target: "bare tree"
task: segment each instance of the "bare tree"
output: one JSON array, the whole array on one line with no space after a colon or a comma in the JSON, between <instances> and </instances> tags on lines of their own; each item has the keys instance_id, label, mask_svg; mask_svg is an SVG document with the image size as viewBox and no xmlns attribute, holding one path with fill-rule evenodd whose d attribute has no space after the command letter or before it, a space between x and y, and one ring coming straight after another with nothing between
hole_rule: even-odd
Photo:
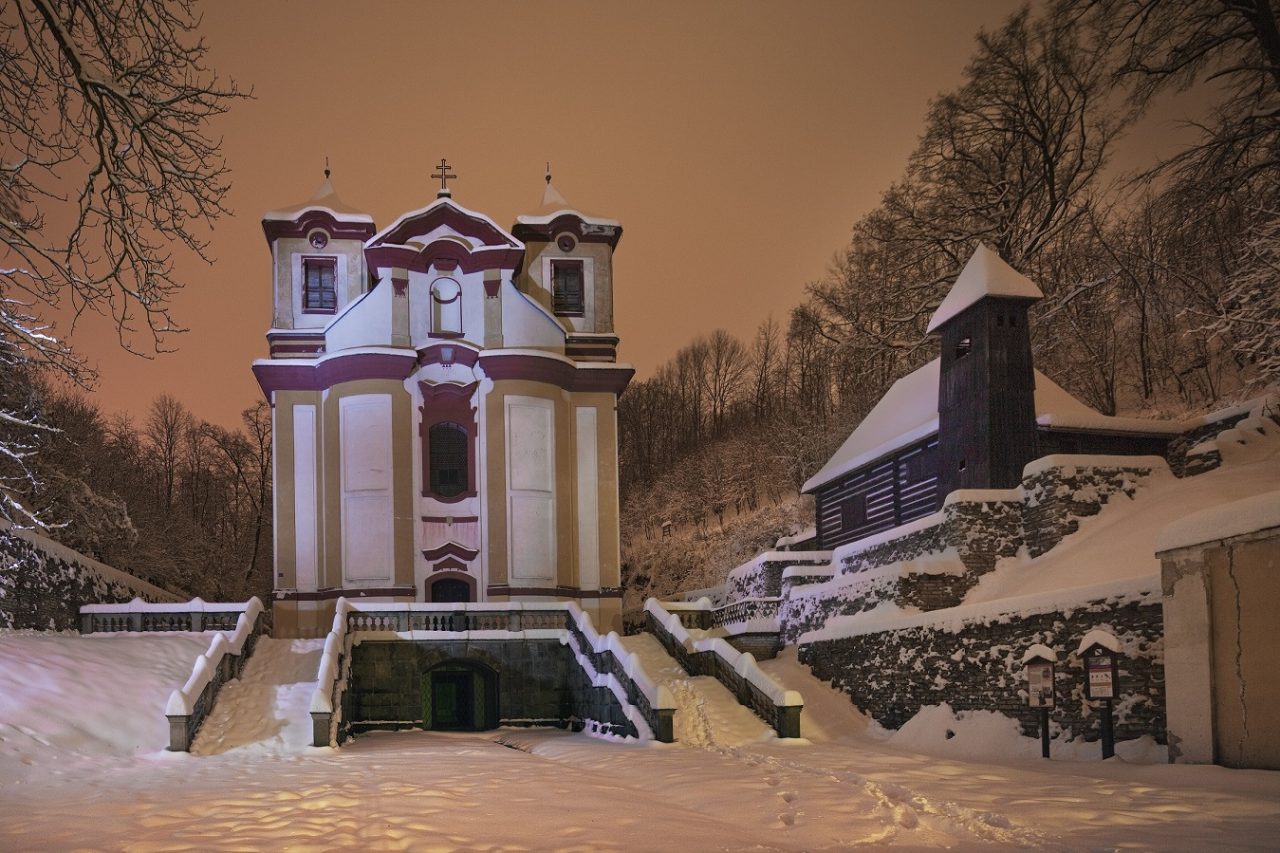
<instances>
[{"instance_id":1,"label":"bare tree","mask_svg":"<svg viewBox=\"0 0 1280 853\"><path fill-rule=\"evenodd\" d=\"M111 316L126 349L163 349L167 334L180 330L169 315L168 300L182 284L176 277L173 248L175 242L205 258L206 244L199 230L222 214L228 175L216 140L205 134L206 124L242 94L233 83L223 83L203 64L207 47L193 34L198 22L192 0L17 0L0 6L0 282L0 383L16 382L15 364L53 370L84 386L94 378L83 357L52 332L48 311L59 307L77 318L87 309ZM36 521L0 475L0 513L29 523ZM20 436L39 429L39 418L23 410L5 408L0 415ZM14 436L0 446L0 457L20 470L25 464L24 438Z\"/></svg>"},{"instance_id":2,"label":"bare tree","mask_svg":"<svg viewBox=\"0 0 1280 853\"><path fill-rule=\"evenodd\" d=\"M716 329L707 340L705 366L702 381L708 407L713 435L720 435L724 429L730 410L739 400L744 380L750 367L746 349L740 341L722 329Z\"/></svg>"}]
</instances>

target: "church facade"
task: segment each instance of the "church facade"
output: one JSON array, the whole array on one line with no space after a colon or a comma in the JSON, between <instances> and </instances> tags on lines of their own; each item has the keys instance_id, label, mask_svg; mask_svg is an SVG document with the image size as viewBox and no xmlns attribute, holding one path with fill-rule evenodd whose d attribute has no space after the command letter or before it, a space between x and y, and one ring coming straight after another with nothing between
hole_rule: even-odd
<instances>
[{"instance_id":1,"label":"church facade","mask_svg":"<svg viewBox=\"0 0 1280 853\"><path fill-rule=\"evenodd\" d=\"M457 204L445 188L432 202L379 230L371 217L339 201L327 177L307 203L266 214L262 222L272 261L273 307L268 358L255 360L253 372L273 408L275 636L324 636L339 596L396 602L577 600L604 630L619 622L620 591L616 405L634 370L615 361L612 258L622 232L620 223L570 210L548 182L543 208L505 230L488 217Z\"/></svg>"}]
</instances>

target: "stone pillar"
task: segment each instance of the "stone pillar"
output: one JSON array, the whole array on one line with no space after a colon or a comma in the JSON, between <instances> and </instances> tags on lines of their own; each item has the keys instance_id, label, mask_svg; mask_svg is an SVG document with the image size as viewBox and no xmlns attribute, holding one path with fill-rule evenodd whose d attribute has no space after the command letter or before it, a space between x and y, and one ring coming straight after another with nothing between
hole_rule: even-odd
<instances>
[{"instance_id":1,"label":"stone pillar","mask_svg":"<svg viewBox=\"0 0 1280 853\"><path fill-rule=\"evenodd\" d=\"M188 752L190 748L190 715L166 715L169 723L169 742L168 751Z\"/></svg>"}]
</instances>

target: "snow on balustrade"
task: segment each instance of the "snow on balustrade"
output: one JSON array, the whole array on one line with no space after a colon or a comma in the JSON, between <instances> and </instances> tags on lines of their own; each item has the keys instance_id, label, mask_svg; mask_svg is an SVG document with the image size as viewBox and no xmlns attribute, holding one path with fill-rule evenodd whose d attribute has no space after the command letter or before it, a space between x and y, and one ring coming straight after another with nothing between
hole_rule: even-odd
<instances>
[{"instance_id":1,"label":"snow on balustrade","mask_svg":"<svg viewBox=\"0 0 1280 853\"><path fill-rule=\"evenodd\" d=\"M628 653L615 631L601 637L588 615L575 602L522 603L513 602L445 603L371 603L339 598L332 628L326 638L310 709L313 721L313 743L318 746L337 745L340 741L342 697L350 678L351 649L366 634L376 634L378 640L424 641L450 639L494 639L498 640L555 639L568 646L592 686L609 688L642 739L670 740L671 721L676 705L669 692L646 675L638 659Z\"/></svg>"},{"instance_id":2,"label":"snow on balustrade","mask_svg":"<svg viewBox=\"0 0 1280 853\"><path fill-rule=\"evenodd\" d=\"M252 607L252 602L258 602L256 612L261 612L261 602L255 597L246 602L206 602L196 597L187 602L147 602L137 598L125 604L96 604L84 605L80 608L82 633L94 633L132 631L150 632L159 631L235 631L239 617Z\"/></svg>"},{"instance_id":3,"label":"snow on balustrade","mask_svg":"<svg viewBox=\"0 0 1280 853\"><path fill-rule=\"evenodd\" d=\"M694 639L681 616L692 610L687 604L674 613L667 610L665 604L649 597L644 608L651 618L658 638L691 675L713 675L738 697L740 703L750 708L774 727L780 737L799 737L799 715L803 707L803 699L798 692L785 689L762 671L751 654L737 651L722 637L706 637ZM710 611L711 602L705 598L695 604L698 609Z\"/></svg>"},{"instance_id":4,"label":"snow on balustrade","mask_svg":"<svg viewBox=\"0 0 1280 853\"><path fill-rule=\"evenodd\" d=\"M168 699L164 712L170 723L170 751L187 751L196 732L212 707L219 689L226 680L239 676L245 662L251 654L261 626L260 617L264 610L261 600L255 597L242 604L222 604L210 605L195 599L187 605L177 605L190 608L188 614L204 612L201 608L209 608L218 614L236 612L235 630L228 634L220 632L214 635L206 652L196 659L190 676L182 688L174 690ZM156 605L147 605L152 615L162 614ZM186 628L153 628L150 630L190 630Z\"/></svg>"}]
</instances>

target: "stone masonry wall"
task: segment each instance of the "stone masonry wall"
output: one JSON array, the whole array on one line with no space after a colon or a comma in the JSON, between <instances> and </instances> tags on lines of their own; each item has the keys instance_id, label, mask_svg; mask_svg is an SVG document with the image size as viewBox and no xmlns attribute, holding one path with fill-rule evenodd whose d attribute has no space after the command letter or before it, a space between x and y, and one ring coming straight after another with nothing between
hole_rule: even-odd
<instances>
[{"instance_id":1,"label":"stone masonry wall","mask_svg":"<svg viewBox=\"0 0 1280 853\"><path fill-rule=\"evenodd\" d=\"M1171 468L1178 477L1192 476L1212 470L1220 465L1222 460L1221 455L1217 450L1191 455L1189 451L1204 442L1217 437L1220 433L1233 428L1248 415L1246 411L1202 426L1179 435L1169 442L1168 459Z\"/></svg>"},{"instance_id":2,"label":"stone masonry wall","mask_svg":"<svg viewBox=\"0 0 1280 853\"><path fill-rule=\"evenodd\" d=\"M786 567L797 565L825 565L825 562L808 559L786 559L784 554L780 554L778 559L763 560L753 566L742 566L730 573L726 585L727 597L730 602L746 598L757 598L776 597L781 594L782 574Z\"/></svg>"},{"instance_id":3,"label":"stone masonry wall","mask_svg":"<svg viewBox=\"0 0 1280 853\"><path fill-rule=\"evenodd\" d=\"M88 565L51 553L12 531L0 529L0 629L73 630L79 626L81 605L93 603L123 603L138 597L147 601L172 600L177 596L162 597L148 590L146 583L132 586L115 579L108 579Z\"/></svg>"},{"instance_id":4,"label":"stone masonry wall","mask_svg":"<svg viewBox=\"0 0 1280 853\"><path fill-rule=\"evenodd\" d=\"M1115 702L1116 739L1131 739L1147 734L1165 742L1165 703L1162 608L1157 594L1122 600L1096 600L1046 612L1001 615L961 625L911 627L800 645L799 658L818 677L847 693L855 705L888 728L899 728L924 707L948 703L955 711L990 710L1018 719L1028 737L1037 734L1037 712L1027 707L1022 656L1029 645L1039 642L1059 652L1056 670L1057 706L1050 714L1053 730L1089 740L1097 739L1100 716L1084 697L1084 666L1073 654L1085 634L1095 628L1107 628L1121 640L1126 653L1120 664L1120 699Z\"/></svg>"},{"instance_id":5,"label":"stone masonry wall","mask_svg":"<svg viewBox=\"0 0 1280 853\"><path fill-rule=\"evenodd\" d=\"M1080 518L1097 515L1113 496L1120 494L1133 498L1141 479L1151 474L1154 469L1149 465L1135 465L1123 467L1081 467L1064 464L1040 471L1025 479L1022 485L1021 524L1025 534L1028 551L1032 557L1042 555L1078 529Z\"/></svg>"}]
</instances>

